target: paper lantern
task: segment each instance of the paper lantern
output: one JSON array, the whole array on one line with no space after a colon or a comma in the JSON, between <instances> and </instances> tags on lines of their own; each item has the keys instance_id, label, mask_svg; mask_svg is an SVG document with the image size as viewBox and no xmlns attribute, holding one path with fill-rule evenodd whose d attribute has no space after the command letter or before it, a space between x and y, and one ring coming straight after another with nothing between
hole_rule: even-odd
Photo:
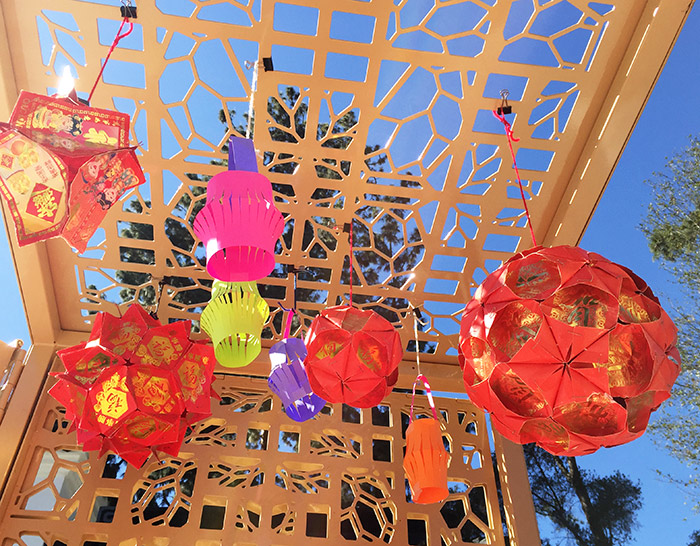
<instances>
[{"instance_id":1,"label":"paper lantern","mask_svg":"<svg viewBox=\"0 0 700 546\"><path fill-rule=\"evenodd\" d=\"M219 281L214 281L211 301L201 314L200 325L211 339L215 350L216 358L221 365L228 367L242 367L248 365L260 354L262 329L269 316L269 306L259 293L255 282L237 283L226 283Z\"/></svg>"},{"instance_id":2,"label":"paper lantern","mask_svg":"<svg viewBox=\"0 0 700 546\"><path fill-rule=\"evenodd\" d=\"M286 338L272 346L269 352L272 368L268 381L269 387L281 400L287 415L294 421L301 422L311 419L324 407L326 402L312 391L306 372L302 363L307 354L307 350L303 340L295 338Z\"/></svg>"},{"instance_id":3,"label":"paper lantern","mask_svg":"<svg viewBox=\"0 0 700 546\"><path fill-rule=\"evenodd\" d=\"M403 464L404 470L409 483L413 503L424 504L442 502L449 494L447 479L447 471L449 463L449 457L443 442L441 427L429 384L423 375L419 374L414 383L409 425L406 431L406 447ZM420 381L424 383L433 418L414 419L414 405L416 385Z\"/></svg>"},{"instance_id":4,"label":"paper lantern","mask_svg":"<svg viewBox=\"0 0 700 546\"><path fill-rule=\"evenodd\" d=\"M276 243L282 233L284 226L283 216L274 205L271 182L258 172L251 140L243 139L232 139L229 144L229 171L217 174L207 184L207 202L195 219L193 228L197 237L203 241L207 257L207 271L213 278L228 282L242 282L258 280L269 275L275 265L274 249ZM235 170L235 154L239 152L249 158L244 167L251 170Z\"/></svg>"},{"instance_id":5,"label":"paper lantern","mask_svg":"<svg viewBox=\"0 0 700 546\"><path fill-rule=\"evenodd\" d=\"M333 403L341 402L359 408L368 408L379 404L391 391L398 378L398 366L403 355L400 336L388 321L373 311L358 309L346 306L338 306L324 309L314 320L309 330L306 342L308 353L304 363L312 390L323 399Z\"/></svg>"},{"instance_id":6,"label":"paper lantern","mask_svg":"<svg viewBox=\"0 0 700 546\"><path fill-rule=\"evenodd\" d=\"M575 247L561 246L550 248L537 247L516 255L485 279L463 313L460 337L460 362L463 367L465 388L474 404L490 412L493 424L505 437L519 443L534 442L554 454L574 456L625 443L643 435L651 412L670 396L670 390L680 371L680 358L676 345L676 328L647 285L631 271L600 256Z\"/></svg>"},{"instance_id":7,"label":"paper lantern","mask_svg":"<svg viewBox=\"0 0 700 546\"><path fill-rule=\"evenodd\" d=\"M60 235L79 252L84 252L90 239L104 218L108 210L128 189L144 183L145 179L133 148L129 148L129 116L123 113L90 107L70 98L54 98L22 91L13 110L8 124L0 124L0 186L14 220L19 245L22 246Z\"/></svg>"},{"instance_id":8,"label":"paper lantern","mask_svg":"<svg viewBox=\"0 0 700 546\"><path fill-rule=\"evenodd\" d=\"M67 371L55 375L59 380L48 392L66 408L66 417L77 427L76 436L84 450L104 452L111 450L139 469L153 452L158 451L177 456L188 426L211 415L210 398L216 396L212 389L215 360L211 346L189 340L191 321L181 321L163 326L137 305L131 305L121 319L102 312L97 315L89 341L57 352Z\"/></svg>"}]
</instances>

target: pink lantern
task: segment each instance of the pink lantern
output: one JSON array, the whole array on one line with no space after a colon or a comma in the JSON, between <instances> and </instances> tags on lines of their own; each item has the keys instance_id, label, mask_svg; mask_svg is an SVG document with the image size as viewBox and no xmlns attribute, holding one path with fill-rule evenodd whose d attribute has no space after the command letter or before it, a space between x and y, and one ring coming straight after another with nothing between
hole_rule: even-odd
<instances>
[{"instance_id":1,"label":"pink lantern","mask_svg":"<svg viewBox=\"0 0 700 546\"><path fill-rule=\"evenodd\" d=\"M284 227L284 217L274 205L271 183L266 177L256 172L257 168L251 140L232 137L229 146L229 171L217 174L209 181L207 189L207 202L195 219L193 228L197 237L204 242L207 256L207 271L213 278L227 282L241 282L254 281L269 275L275 266L274 249ZM241 168L246 170L236 170L236 159Z\"/></svg>"}]
</instances>

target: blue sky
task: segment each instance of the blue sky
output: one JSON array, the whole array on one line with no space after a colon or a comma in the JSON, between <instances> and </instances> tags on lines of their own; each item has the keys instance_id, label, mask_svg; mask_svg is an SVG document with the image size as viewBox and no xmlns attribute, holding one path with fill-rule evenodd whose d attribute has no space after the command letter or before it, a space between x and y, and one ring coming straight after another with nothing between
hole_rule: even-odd
<instances>
[{"instance_id":1,"label":"blue sky","mask_svg":"<svg viewBox=\"0 0 700 546\"><path fill-rule=\"evenodd\" d=\"M650 196L650 188L642 182L664 167L666 159L686 146L690 135L697 134L700 126L700 113L694 91L700 84L700 49L697 38L700 34L700 7L696 3L682 31L671 55L614 173L582 241L581 246L631 268L649 284L665 306L677 293L670 277L653 262L645 239L638 227L645 215ZM635 534L637 546L653 546L663 539L667 544L685 546L689 533L700 528L700 515L693 513L687 499L681 490L660 480L657 476L657 469L680 477L689 475L690 470L658 449L648 435L628 445L599 451L595 454L580 458L581 465L603 474L619 470L642 482L644 504L639 519L641 525Z\"/></svg>"},{"instance_id":2,"label":"blue sky","mask_svg":"<svg viewBox=\"0 0 700 546\"><path fill-rule=\"evenodd\" d=\"M581 246L629 267L646 280L666 304L675 292L669 277L653 263L644 238L638 227L645 213L650 193L649 189L643 182L655 170L660 170L668 157L685 146L688 136L697 132L700 125L700 113L694 93L700 83L700 49L697 38L700 33L700 7L696 7L691 14L659 81L642 115L583 239ZM654 445L650 437L646 436L628 445L602 451L579 459L582 466L604 474L619 470L642 482L644 505L639 517L640 525L635 534L635 544L642 546L656 545L661 539L671 545L684 546L690 533L700 527L700 518L692 512L681 490L657 478L657 469L681 477L688 474L689 470L668 456ZM0 281L4 287L3 300L6 312L0 315L0 339L7 341L17 338L30 342L9 249L5 238L0 235Z\"/></svg>"}]
</instances>

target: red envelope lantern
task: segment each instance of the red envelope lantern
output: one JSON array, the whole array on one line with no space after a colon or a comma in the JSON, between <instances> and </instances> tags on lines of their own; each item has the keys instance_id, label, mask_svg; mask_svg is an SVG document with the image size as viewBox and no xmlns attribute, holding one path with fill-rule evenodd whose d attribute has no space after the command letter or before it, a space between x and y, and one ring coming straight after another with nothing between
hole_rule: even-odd
<instances>
[{"instance_id":1,"label":"red envelope lantern","mask_svg":"<svg viewBox=\"0 0 700 546\"><path fill-rule=\"evenodd\" d=\"M163 326L137 305L132 305L121 319L102 312L97 315L89 341L63 350L58 353L67 371L56 375L59 380L48 392L66 408L66 416L77 428L76 435L84 450L104 452L111 450L139 469L152 453L158 450L177 457L188 425L211 416L210 397L216 396L211 387L215 362L213 349L209 346L189 340L190 321L181 321Z\"/></svg>"},{"instance_id":2,"label":"red envelope lantern","mask_svg":"<svg viewBox=\"0 0 700 546\"><path fill-rule=\"evenodd\" d=\"M429 384L423 375L419 374L414 382L410 418L410 423L406 431L406 448L403 465L410 487L413 502L419 504L426 504L440 502L447 498L449 494L447 479L447 470L449 463L449 456L445 448L442 438L442 433ZM414 405L416 386L419 380L424 384L433 418L414 419Z\"/></svg>"},{"instance_id":3,"label":"red envelope lantern","mask_svg":"<svg viewBox=\"0 0 700 546\"><path fill-rule=\"evenodd\" d=\"M650 414L667 398L680 370L680 358L676 345L676 328L647 285L631 271L600 256L575 247L561 246L550 248L536 247L515 256L484 280L462 316L460 339L460 362L463 368L465 387L473 403L490 412L493 424L504 436L518 443L534 442L555 455L576 456L628 442L642 435L646 428Z\"/></svg>"},{"instance_id":4,"label":"red envelope lantern","mask_svg":"<svg viewBox=\"0 0 700 546\"><path fill-rule=\"evenodd\" d=\"M22 91L13 110L8 124L0 123L0 188L13 217L20 246L60 235L79 252L85 251L88 242L112 205L129 189L146 182L133 148L129 148L129 115L122 113L90 107L70 98L49 97Z\"/></svg>"},{"instance_id":5,"label":"red envelope lantern","mask_svg":"<svg viewBox=\"0 0 700 546\"><path fill-rule=\"evenodd\" d=\"M274 247L284 228L284 217L274 205L271 182L258 172L253 145L251 140L232 137L229 143L229 170L214 176L209 182L207 188L207 202L195 219L193 226L196 235L204 243L207 256L207 271L215 279L226 282L246 282L258 280L270 274L275 265Z\"/></svg>"},{"instance_id":6,"label":"red envelope lantern","mask_svg":"<svg viewBox=\"0 0 700 546\"><path fill-rule=\"evenodd\" d=\"M398 366L403 356L403 352L399 335L391 324L375 312L346 306L338 306L325 309L314 320L307 335L306 343L308 351L304 364L312 390L323 399L333 403L341 402L358 408L368 408L379 404L391 391L398 378Z\"/></svg>"}]
</instances>

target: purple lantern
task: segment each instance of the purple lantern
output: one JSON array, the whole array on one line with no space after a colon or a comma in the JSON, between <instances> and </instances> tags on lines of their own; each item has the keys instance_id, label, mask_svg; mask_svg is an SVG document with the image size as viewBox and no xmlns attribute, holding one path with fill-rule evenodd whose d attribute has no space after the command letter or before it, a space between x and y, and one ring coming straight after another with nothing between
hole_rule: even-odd
<instances>
[{"instance_id":1,"label":"purple lantern","mask_svg":"<svg viewBox=\"0 0 700 546\"><path fill-rule=\"evenodd\" d=\"M323 408L326 402L312 391L304 368L302 363L307 354L307 350L303 340L296 338L286 338L272 346L269 352L272 368L268 381L269 387L281 400L284 406L286 414L294 421L302 422L312 418Z\"/></svg>"},{"instance_id":2,"label":"purple lantern","mask_svg":"<svg viewBox=\"0 0 700 546\"><path fill-rule=\"evenodd\" d=\"M258 173L253 145L251 140L232 137L229 143L229 170L215 175L209 182L207 188L207 202L195 219L193 227L198 238L204 242L207 258L207 271L213 278L226 282L245 282L257 280L268 275L275 266L274 248L284 228L284 218L274 204L271 183L266 177Z\"/></svg>"}]
</instances>

